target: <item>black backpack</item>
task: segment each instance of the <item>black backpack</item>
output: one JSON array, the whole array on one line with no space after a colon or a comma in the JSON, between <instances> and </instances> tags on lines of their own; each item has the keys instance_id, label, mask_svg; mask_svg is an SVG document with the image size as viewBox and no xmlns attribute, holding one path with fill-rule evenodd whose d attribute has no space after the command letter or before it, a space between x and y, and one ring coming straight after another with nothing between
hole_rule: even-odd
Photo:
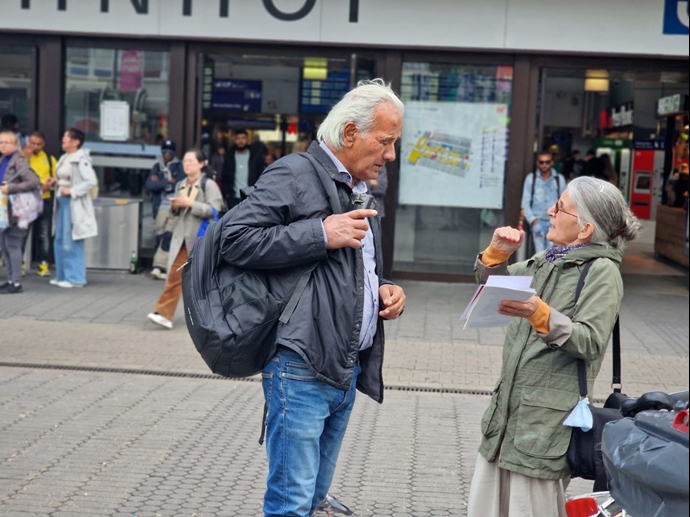
<instances>
[{"instance_id":1,"label":"black backpack","mask_svg":"<svg viewBox=\"0 0 690 517\"><path fill-rule=\"evenodd\" d=\"M260 373L276 351L277 322L287 323L319 262L305 266L291 296L286 300L277 299L268 288L267 273L232 266L223 259L221 252L221 235L224 222L233 217L234 208L218 222L211 224L204 236L198 239L184 267L182 276L185 319L189 333L199 353L213 372L226 377L237 378L247 377ZM315 166L334 213L342 212L335 183L320 166ZM314 159L308 153L300 154L313 163Z\"/></svg>"}]
</instances>

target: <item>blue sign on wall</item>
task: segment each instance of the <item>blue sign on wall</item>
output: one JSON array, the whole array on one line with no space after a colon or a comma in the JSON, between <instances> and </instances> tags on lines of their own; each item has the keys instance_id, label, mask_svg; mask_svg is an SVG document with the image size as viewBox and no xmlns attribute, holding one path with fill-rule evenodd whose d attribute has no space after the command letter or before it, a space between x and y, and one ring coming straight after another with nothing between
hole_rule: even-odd
<instances>
[{"instance_id":1,"label":"blue sign on wall","mask_svg":"<svg viewBox=\"0 0 690 517\"><path fill-rule=\"evenodd\" d=\"M329 71L326 80L320 81L304 80L302 84L300 108L300 113L305 114L327 114L333 106L339 102L342 98L350 89L350 71L346 69L339 71Z\"/></svg>"},{"instance_id":2,"label":"blue sign on wall","mask_svg":"<svg viewBox=\"0 0 690 517\"><path fill-rule=\"evenodd\" d=\"M663 33L670 35L683 35L688 36L690 23L689 9L690 1L686 0L665 0L664 24Z\"/></svg>"},{"instance_id":3,"label":"blue sign on wall","mask_svg":"<svg viewBox=\"0 0 690 517\"><path fill-rule=\"evenodd\" d=\"M261 103L262 81L243 80L217 79L213 81L213 88L211 102L211 108L225 111L250 113L261 112Z\"/></svg>"}]
</instances>

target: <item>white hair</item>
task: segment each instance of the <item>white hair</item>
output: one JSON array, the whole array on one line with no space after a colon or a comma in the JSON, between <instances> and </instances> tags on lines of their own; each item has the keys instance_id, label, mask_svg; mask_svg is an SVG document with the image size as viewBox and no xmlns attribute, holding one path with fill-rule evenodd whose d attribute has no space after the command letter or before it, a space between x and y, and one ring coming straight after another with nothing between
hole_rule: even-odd
<instances>
[{"instance_id":1,"label":"white hair","mask_svg":"<svg viewBox=\"0 0 690 517\"><path fill-rule=\"evenodd\" d=\"M360 81L356 87L345 95L332 109L320 126L317 135L317 139L324 142L337 151L344 147L344 128L349 123L354 123L358 131L364 135L368 134L374 129L376 114L376 108L383 104L388 104L397 110L402 118L404 114L404 105L393 90L390 85L385 83L383 79L375 79L371 80Z\"/></svg>"},{"instance_id":2,"label":"white hair","mask_svg":"<svg viewBox=\"0 0 690 517\"><path fill-rule=\"evenodd\" d=\"M594 230L591 242L606 245L615 249L624 250L626 243L636 238L641 232L642 225L637 218L631 211L621 193L615 186L608 182L590 177L580 177L573 180L568 186L569 195L573 202L578 214L578 221L581 226L587 223L593 224Z\"/></svg>"}]
</instances>

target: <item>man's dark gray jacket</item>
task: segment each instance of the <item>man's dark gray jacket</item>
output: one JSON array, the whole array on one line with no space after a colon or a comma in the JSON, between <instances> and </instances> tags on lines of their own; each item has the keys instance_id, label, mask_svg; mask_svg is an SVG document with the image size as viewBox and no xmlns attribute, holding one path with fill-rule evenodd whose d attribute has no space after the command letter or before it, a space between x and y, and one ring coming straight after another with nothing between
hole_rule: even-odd
<instances>
[{"instance_id":1,"label":"man's dark gray jacket","mask_svg":"<svg viewBox=\"0 0 690 517\"><path fill-rule=\"evenodd\" d=\"M248 198L234 209L234 215L226 220L222 232L222 255L233 266L269 272L270 291L280 299L288 299L305 266L315 261L319 262L288 324L279 323L277 343L294 351L303 357L317 378L345 392L350 386L355 365L359 360L362 370L357 385L358 389L378 402L383 400L382 370L384 347L383 319L379 318L373 346L359 354L359 338L362 322L365 285L362 251L349 248L326 250L322 221L333 212L315 167L321 166L335 183L343 211L348 211L351 189L328 156L315 141L308 150L314 161L301 154L291 154L276 162L263 173ZM374 237L379 285L390 283L382 279L382 259L380 221L375 218L369 220Z\"/></svg>"}]
</instances>

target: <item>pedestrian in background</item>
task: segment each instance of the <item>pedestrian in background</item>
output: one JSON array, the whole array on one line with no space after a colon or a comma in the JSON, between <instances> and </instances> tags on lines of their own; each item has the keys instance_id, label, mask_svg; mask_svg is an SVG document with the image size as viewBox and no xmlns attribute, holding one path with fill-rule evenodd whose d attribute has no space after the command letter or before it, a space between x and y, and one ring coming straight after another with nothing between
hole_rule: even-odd
<instances>
[{"instance_id":1,"label":"pedestrian in background","mask_svg":"<svg viewBox=\"0 0 690 517\"><path fill-rule=\"evenodd\" d=\"M9 113L2 116L0 120L0 130L7 130L12 132L16 134L17 140L18 150L22 151L25 145L25 138L21 131L20 122L18 117L11 113Z\"/></svg>"},{"instance_id":2,"label":"pedestrian in background","mask_svg":"<svg viewBox=\"0 0 690 517\"><path fill-rule=\"evenodd\" d=\"M32 191L40 186L39 178L31 168L19 150L19 141L16 133L11 130L2 130L0 134L0 153L2 157L0 161L0 192L4 197L13 194ZM12 215L12 205L11 200L8 204L8 226L0 230L0 243L8 277L6 282L0 286L0 294L17 294L23 292L22 281L22 249L25 236L28 230L20 227L17 218Z\"/></svg>"},{"instance_id":3,"label":"pedestrian in background","mask_svg":"<svg viewBox=\"0 0 690 517\"><path fill-rule=\"evenodd\" d=\"M589 394L600 370L620 307L623 293L623 283L619 269L626 243L638 236L641 226L616 187L607 182L583 176L572 181L563 195L548 209L551 225L547 237L557 246L526 261L507 266L508 259L522 244L525 232L508 227L496 229L491 244L478 258L475 268L478 282L484 283L489 275L504 274L535 277L532 284L538 293L526 302L504 300L499 307L499 313L514 318L508 329L504 345L502 369L489 406L481 422L482 439L468 502L468 517L565 517L565 492L570 474L566 456L571 436L571 428L564 425L565 419L580 401L578 377L578 360L585 359ZM574 298L583 267L593 261L577 303Z\"/></svg>"},{"instance_id":4,"label":"pedestrian in background","mask_svg":"<svg viewBox=\"0 0 690 517\"><path fill-rule=\"evenodd\" d=\"M553 160L551 152L540 152L537 158L537 170L527 175L524 182L521 208L524 214L524 219L529 222L535 251L537 253L548 249L551 245L546 237L550 226L550 218L547 210L560 198L566 187L566 179L553 168Z\"/></svg>"},{"instance_id":5,"label":"pedestrian in background","mask_svg":"<svg viewBox=\"0 0 690 517\"><path fill-rule=\"evenodd\" d=\"M594 149L589 149L586 154L582 159L578 177L583 176L592 176L591 169L592 160L596 159L596 153Z\"/></svg>"},{"instance_id":6,"label":"pedestrian in background","mask_svg":"<svg viewBox=\"0 0 690 517\"><path fill-rule=\"evenodd\" d=\"M50 277L50 271L52 231L53 199L51 187L54 183L56 166L56 158L45 153L45 136L39 131L34 131L29 136L28 143L24 150L24 156L31 168L38 176L41 183L43 202L43 212L32 224L32 246L35 258L38 264L38 274L42 277Z\"/></svg>"},{"instance_id":7,"label":"pedestrian in background","mask_svg":"<svg viewBox=\"0 0 690 517\"><path fill-rule=\"evenodd\" d=\"M94 190L99 185L88 150L81 147L86 139L82 130L71 128L64 133L61 144L64 153L56 164L56 178L48 180L56 191L56 201L54 207L53 225L56 278L49 283L62 288L84 287L87 282L84 243L85 239L97 236L98 232L92 198Z\"/></svg>"},{"instance_id":8,"label":"pedestrian in background","mask_svg":"<svg viewBox=\"0 0 690 517\"><path fill-rule=\"evenodd\" d=\"M153 166L147 177L145 184L146 188L151 194L152 208L152 214L155 221L161 208L169 210L170 206L169 200L165 196L170 196L174 193L175 185L185 177L182 164L175 154L176 150L176 146L174 142L168 139L163 142L161 146L161 158Z\"/></svg>"},{"instance_id":9,"label":"pedestrian in background","mask_svg":"<svg viewBox=\"0 0 690 517\"><path fill-rule=\"evenodd\" d=\"M155 221L155 249L151 274L154 278L163 280L167 278L167 262L169 247L169 240L166 236L171 230L170 212L171 206L171 199L174 194L175 188L178 182L186 178L182 164L176 156L176 144L168 138L161 143L161 159L154 164L146 180L145 186L151 195L152 207L152 215Z\"/></svg>"},{"instance_id":10,"label":"pedestrian in background","mask_svg":"<svg viewBox=\"0 0 690 517\"><path fill-rule=\"evenodd\" d=\"M384 348L383 320L397 319L405 307L404 291L381 277L383 266L380 226L375 210L351 210L350 196L366 192L366 181L375 180L384 164L395 159L395 143L401 134L404 105L382 79L360 83L334 107L319 128L318 139L308 149L308 157L290 154L269 167L256 184L255 190L222 221L222 254L233 266L270 272L270 283L277 292L291 293L305 265L318 263L288 323L278 325L277 351L263 371L263 387L267 410L265 429L269 471L263 509L265 517L289 516L309 517L324 500L332 481L341 445L354 403L357 388L380 403L383 399L382 369ZM345 213L333 214L327 192L337 196ZM322 185L319 172L328 178Z\"/></svg>"},{"instance_id":11,"label":"pedestrian in background","mask_svg":"<svg viewBox=\"0 0 690 517\"><path fill-rule=\"evenodd\" d=\"M250 146L247 130L240 129L235 131L234 138L234 145L225 155L221 181L222 189L227 208L231 209L241 201L241 189L254 186L265 167L265 155L260 150L260 146L254 145Z\"/></svg>"},{"instance_id":12,"label":"pedestrian in background","mask_svg":"<svg viewBox=\"0 0 690 517\"><path fill-rule=\"evenodd\" d=\"M606 153L601 155L600 159L602 160L603 164L604 176L606 180L614 186L618 187L618 174L613 164L610 154Z\"/></svg>"},{"instance_id":13,"label":"pedestrian in background","mask_svg":"<svg viewBox=\"0 0 690 517\"><path fill-rule=\"evenodd\" d=\"M168 256L166 285L157 302L154 312L148 314L148 319L153 323L167 329L172 329L174 314L182 292L182 273L181 268L187 260L197 237L202 222L213 217L213 208L219 213L223 205L223 197L217 184L202 174L202 169L207 162L200 149L191 149L185 153L182 161L186 179L177 184L174 197L171 202L171 214L174 219L170 249Z\"/></svg>"}]
</instances>

